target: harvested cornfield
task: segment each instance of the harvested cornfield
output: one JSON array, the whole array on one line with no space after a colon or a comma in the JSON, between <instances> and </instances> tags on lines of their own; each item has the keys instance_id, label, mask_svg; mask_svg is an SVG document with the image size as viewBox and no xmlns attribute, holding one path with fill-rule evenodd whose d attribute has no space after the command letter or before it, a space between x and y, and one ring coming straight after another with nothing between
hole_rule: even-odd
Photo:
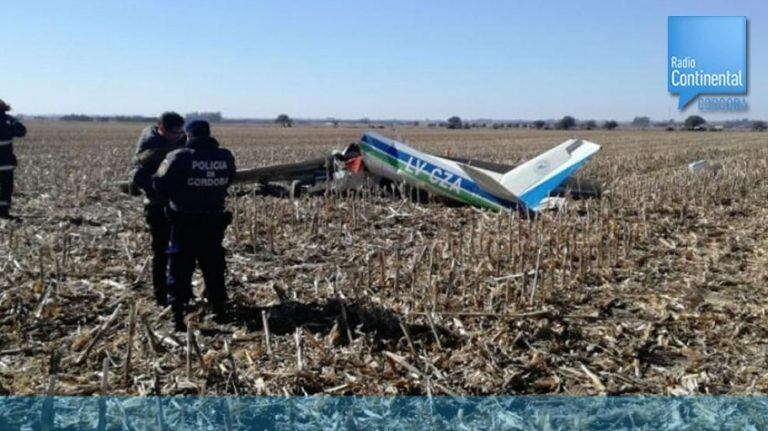
<instances>
[{"instance_id":1,"label":"harvested cornfield","mask_svg":"<svg viewBox=\"0 0 768 431\"><path fill-rule=\"evenodd\" d=\"M642 131L558 131L401 128L382 132L433 153L514 163L575 135L600 143L604 150L577 176L602 181L610 191L600 200L571 201L564 211L545 213L537 218L393 199L376 192L353 196L306 197L296 200L252 196L248 187L234 188L230 204L236 220L227 232L228 289L234 313L230 324L215 324L198 303L187 334L173 333L168 311L154 305L149 284L149 238L143 222L141 198L126 196L105 184L126 177L140 125L31 122L29 136L18 144L16 211L23 223L3 222L0 232L0 386L1 394L307 394L311 393L384 395L405 394L748 394L768 392L766 318L768 248L768 151L765 134L742 132L700 133ZM293 161L323 155L360 137L362 128L285 128L227 125L213 128L222 143L233 150L241 167ZM706 158L723 164L720 171L689 172L686 163ZM202 292L202 279L195 279L196 293Z\"/></svg>"}]
</instances>

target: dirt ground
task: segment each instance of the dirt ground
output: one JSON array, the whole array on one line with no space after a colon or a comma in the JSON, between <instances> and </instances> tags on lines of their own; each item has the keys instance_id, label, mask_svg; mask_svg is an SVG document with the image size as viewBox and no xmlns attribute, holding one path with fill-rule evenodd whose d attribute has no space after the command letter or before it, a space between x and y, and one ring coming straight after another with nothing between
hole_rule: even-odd
<instances>
[{"instance_id":1,"label":"dirt ground","mask_svg":"<svg viewBox=\"0 0 768 431\"><path fill-rule=\"evenodd\" d=\"M215 324L199 304L193 309L189 334L173 334L168 311L153 305L148 269L149 245L140 198L123 195L107 183L126 178L141 125L30 122L28 137L15 144L20 163L13 212L24 220L0 225L0 394L301 394L310 393L383 395L390 394L751 394L768 392L768 334L766 270L768 263L768 134L735 132L460 130L405 128L377 130L433 153L515 163L575 135L602 144L604 149L577 176L603 182L609 191L602 199L570 202L567 209L530 220L520 216L410 202L379 195L309 197L295 200L251 196L248 188L236 188L229 203L237 218L226 234L229 291L234 317L227 325ZM224 125L212 129L223 145L234 151L240 168L322 156L359 138L364 129L319 127L288 128ZM718 172L689 173L686 164L703 158L723 164ZM203 282L196 276L195 289L199 296Z\"/></svg>"}]
</instances>

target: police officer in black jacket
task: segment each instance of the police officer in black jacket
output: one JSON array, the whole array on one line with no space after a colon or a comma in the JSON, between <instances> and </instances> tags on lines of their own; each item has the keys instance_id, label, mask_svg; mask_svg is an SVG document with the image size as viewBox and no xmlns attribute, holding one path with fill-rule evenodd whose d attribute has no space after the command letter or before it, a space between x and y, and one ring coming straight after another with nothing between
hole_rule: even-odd
<instances>
[{"instance_id":1,"label":"police officer in black jacket","mask_svg":"<svg viewBox=\"0 0 768 431\"><path fill-rule=\"evenodd\" d=\"M134 159L133 180L133 186L143 191L145 195L144 204L144 215L151 234L152 260L152 279L154 294L157 304L163 306L167 304L166 291L167 253L170 237L170 225L164 212L168 201L159 195L154 189L151 179L168 153L183 146L186 140L183 130L184 120L180 115L174 112L165 112L159 118L157 124L144 129L138 141Z\"/></svg>"},{"instance_id":2,"label":"police officer in black jacket","mask_svg":"<svg viewBox=\"0 0 768 431\"><path fill-rule=\"evenodd\" d=\"M12 108L2 100L0 100L0 218L11 219L10 213L11 202L14 185L14 171L17 165L17 160L13 151L13 138L18 138L26 136L26 129L23 124L13 117L7 114Z\"/></svg>"},{"instance_id":3,"label":"police officer in black jacket","mask_svg":"<svg viewBox=\"0 0 768 431\"><path fill-rule=\"evenodd\" d=\"M191 281L196 263L200 265L205 283L205 295L219 322L226 317L225 303L227 299L225 288L225 251L222 245L225 229L231 221L231 213L224 211L226 193L235 172L235 159L230 151L220 147L218 142L210 136L210 127L207 121L192 121L185 128L188 139L185 148L170 152L154 177L154 185L157 192L168 199L168 214L171 224L171 245L169 249L169 263L167 283L169 301L173 309L175 328L180 331L185 330L184 314L188 303L192 296Z\"/></svg>"}]
</instances>

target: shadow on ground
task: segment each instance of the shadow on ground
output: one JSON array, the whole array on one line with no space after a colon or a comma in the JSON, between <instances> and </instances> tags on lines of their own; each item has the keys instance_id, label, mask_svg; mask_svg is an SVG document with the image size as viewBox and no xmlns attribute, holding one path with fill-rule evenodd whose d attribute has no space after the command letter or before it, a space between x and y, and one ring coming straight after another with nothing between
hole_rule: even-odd
<instances>
[{"instance_id":1,"label":"shadow on ground","mask_svg":"<svg viewBox=\"0 0 768 431\"><path fill-rule=\"evenodd\" d=\"M341 334L340 344L348 344L347 326L353 334L362 333L371 335L379 349L389 346L404 337L400 324L401 316L392 310L375 304L345 301L333 299L326 302L303 303L292 301L265 307L239 303L232 306L229 320L231 324L245 327L250 331L263 331L262 311L267 312L269 331L277 335L293 334L298 326L309 332L326 335L336 326ZM435 336L429 324L408 324L404 323L414 343L430 344L435 342ZM436 324L435 330L443 346L450 347L459 343L459 336Z\"/></svg>"}]
</instances>

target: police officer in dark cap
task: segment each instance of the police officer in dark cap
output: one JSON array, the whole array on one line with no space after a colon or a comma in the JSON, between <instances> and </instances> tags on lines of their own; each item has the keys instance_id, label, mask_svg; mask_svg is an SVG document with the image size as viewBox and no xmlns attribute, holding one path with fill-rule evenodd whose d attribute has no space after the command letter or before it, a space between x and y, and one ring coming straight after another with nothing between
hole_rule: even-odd
<instances>
[{"instance_id":1,"label":"police officer in dark cap","mask_svg":"<svg viewBox=\"0 0 768 431\"><path fill-rule=\"evenodd\" d=\"M182 147L186 140L183 129L184 119L176 112L165 112L159 118L157 124L144 129L138 141L134 162L132 190L138 189L144 192L144 215L151 235L152 261L152 278L154 294L157 303L162 306L166 305L166 289L167 253L170 237L170 225L164 212L168 201L155 191L152 184L152 177L169 152Z\"/></svg>"},{"instance_id":2,"label":"police officer in dark cap","mask_svg":"<svg viewBox=\"0 0 768 431\"><path fill-rule=\"evenodd\" d=\"M14 185L14 171L17 165L17 160L13 151L13 138L18 138L26 136L26 129L23 124L13 117L7 114L12 108L2 100L0 100L0 218L11 219L10 212L11 202Z\"/></svg>"},{"instance_id":3,"label":"police officer in dark cap","mask_svg":"<svg viewBox=\"0 0 768 431\"><path fill-rule=\"evenodd\" d=\"M224 210L227 191L235 172L235 161L231 151L220 147L218 141L210 136L210 127L207 121L192 121L185 128L188 140L184 148L169 153L154 177L154 187L159 194L168 199L168 214L171 224L171 244L168 250L169 262L167 282L168 300L172 307L176 331L185 331L184 313L192 296L191 279L197 263L201 268L205 284L205 295L219 322L226 318L225 303L227 299L225 288L225 251L222 245L225 229L230 222L232 215Z\"/></svg>"}]
</instances>

